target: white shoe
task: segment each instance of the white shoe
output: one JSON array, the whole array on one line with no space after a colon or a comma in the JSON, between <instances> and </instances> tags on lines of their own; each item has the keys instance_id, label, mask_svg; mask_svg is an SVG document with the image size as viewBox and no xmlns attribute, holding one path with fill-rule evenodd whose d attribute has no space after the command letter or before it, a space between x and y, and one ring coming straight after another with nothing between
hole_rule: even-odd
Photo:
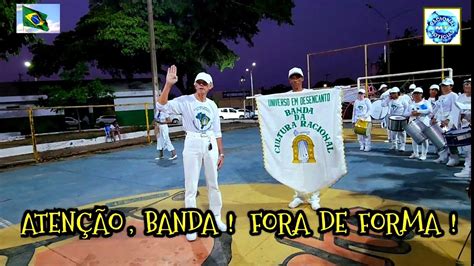
<instances>
[{"instance_id":1,"label":"white shoe","mask_svg":"<svg viewBox=\"0 0 474 266\"><path fill-rule=\"evenodd\" d=\"M427 156L425 155L421 155L418 159L422 161L426 160L427 158Z\"/></svg>"},{"instance_id":2,"label":"white shoe","mask_svg":"<svg viewBox=\"0 0 474 266\"><path fill-rule=\"evenodd\" d=\"M215 216L216 224L220 231L222 232L226 232L227 230L227 225L223 222L222 221L220 217L221 216Z\"/></svg>"},{"instance_id":3,"label":"white shoe","mask_svg":"<svg viewBox=\"0 0 474 266\"><path fill-rule=\"evenodd\" d=\"M296 197L289 203L288 207L292 209L297 207L303 203L305 202L301 199L302 198Z\"/></svg>"},{"instance_id":4,"label":"white shoe","mask_svg":"<svg viewBox=\"0 0 474 266\"><path fill-rule=\"evenodd\" d=\"M176 153L175 155L169 158L168 160L173 160L177 158L178 157Z\"/></svg>"},{"instance_id":5,"label":"white shoe","mask_svg":"<svg viewBox=\"0 0 474 266\"><path fill-rule=\"evenodd\" d=\"M163 156L159 157L156 157L155 160L160 160L164 158Z\"/></svg>"},{"instance_id":6,"label":"white shoe","mask_svg":"<svg viewBox=\"0 0 474 266\"><path fill-rule=\"evenodd\" d=\"M419 155L414 153L413 153L408 157L411 159L419 158Z\"/></svg>"},{"instance_id":7,"label":"white shoe","mask_svg":"<svg viewBox=\"0 0 474 266\"><path fill-rule=\"evenodd\" d=\"M401 147L397 150L403 152L405 151L405 146L399 146Z\"/></svg>"},{"instance_id":8,"label":"white shoe","mask_svg":"<svg viewBox=\"0 0 474 266\"><path fill-rule=\"evenodd\" d=\"M396 150L397 149L397 145L393 144L392 144L390 148L390 150Z\"/></svg>"},{"instance_id":9,"label":"white shoe","mask_svg":"<svg viewBox=\"0 0 474 266\"><path fill-rule=\"evenodd\" d=\"M364 146L360 146L360 151L363 151L364 150Z\"/></svg>"},{"instance_id":10,"label":"white shoe","mask_svg":"<svg viewBox=\"0 0 474 266\"><path fill-rule=\"evenodd\" d=\"M311 198L307 202L311 204L311 208L314 210L316 210L320 208L320 202L319 193L317 194L313 194Z\"/></svg>"},{"instance_id":11,"label":"white shoe","mask_svg":"<svg viewBox=\"0 0 474 266\"><path fill-rule=\"evenodd\" d=\"M451 167L455 166L459 164L459 157L457 156L450 156L448 161L446 165L450 167Z\"/></svg>"},{"instance_id":12,"label":"white shoe","mask_svg":"<svg viewBox=\"0 0 474 266\"><path fill-rule=\"evenodd\" d=\"M443 164L447 162L447 159L443 158L443 156L441 156L435 160L434 161L435 163L439 163Z\"/></svg>"},{"instance_id":13,"label":"white shoe","mask_svg":"<svg viewBox=\"0 0 474 266\"><path fill-rule=\"evenodd\" d=\"M466 170L464 168L461 172L457 173L454 174L455 177L465 178L469 178L471 175L471 174L470 170Z\"/></svg>"},{"instance_id":14,"label":"white shoe","mask_svg":"<svg viewBox=\"0 0 474 266\"><path fill-rule=\"evenodd\" d=\"M372 149L368 146L366 146L364 150L366 152L368 152Z\"/></svg>"},{"instance_id":15,"label":"white shoe","mask_svg":"<svg viewBox=\"0 0 474 266\"><path fill-rule=\"evenodd\" d=\"M191 234L186 234L186 239L189 241L195 241L197 238L197 233L189 233Z\"/></svg>"}]
</instances>

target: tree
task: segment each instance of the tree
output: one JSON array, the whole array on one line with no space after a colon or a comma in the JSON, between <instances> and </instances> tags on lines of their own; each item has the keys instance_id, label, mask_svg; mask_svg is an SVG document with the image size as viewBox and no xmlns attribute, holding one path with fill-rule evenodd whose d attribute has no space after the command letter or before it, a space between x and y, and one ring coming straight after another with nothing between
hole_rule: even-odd
<instances>
[{"instance_id":1,"label":"tree","mask_svg":"<svg viewBox=\"0 0 474 266\"><path fill-rule=\"evenodd\" d=\"M283 23L292 24L291 11L294 5L292 0L234 0L230 1L210 0L153 0L154 24L157 48L157 60L159 66L174 64L178 67L180 78L177 85L183 95L192 91L193 76L207 66L217 66L221 71L232 66L239 57L227 47L226 42L232 41L237 43L242 40L253 46L252 39L259 31L257 25L263 19L275 20L279 25ZM79 62L91 64L115 77L132 78L133 74L150 72L146 0L90 0L90 12L80 19L74 31L61 33L51 45L37 44L32 50L34 57L30 74L48 76L72 68ZM165 74L164 70L159 67L160 73Z\"/></svg>"},{"instance_id":2,"label":"tree","mask_svg":"<svg viewBox=\"0 0 474 266\"><path fill-rule=\"evenodd\" d=\"M37 1L31 0L19 0L13 1L7 0L3 0L0 4L0 60L8 60L8 57L12 55L17 55L23 46L37 42L38 40L36 39L34 34L16 34L16 3L34 3Z\"/></svg>"},{"instance_id":3,"label":"tree","mask_svg":"<svg viewBox=\"0 0 474 266\"><path fill-rule=\"evenodd\" d=\"M62 72L60 76L63 81L62 81L60 85L45 86L40 87L40 91L48 96L48 99L40 99L40 105L45 106L68 106L105 103L103 100L112 99L113 95L113 91L110 87L103 85L101 81L97 79L92 81L85 81L84 77L87 73L87 66L80 64L73 69Z\"/></svg>"}]
</instances>

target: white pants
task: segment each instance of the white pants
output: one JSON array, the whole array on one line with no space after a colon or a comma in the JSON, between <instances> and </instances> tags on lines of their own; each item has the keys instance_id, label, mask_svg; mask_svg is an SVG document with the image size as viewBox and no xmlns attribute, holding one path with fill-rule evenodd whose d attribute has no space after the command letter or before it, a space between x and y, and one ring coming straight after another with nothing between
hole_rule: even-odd
<instances>
[{"instance_id":1,"label":"white pants","mask_svg":"<svg viewBox=\"0 0 474 266\"><path fill-rule=\"evenodd\" d=\"M168 125L164 124L160 124L159 127L159 133L157 143L157 150L162 150L166 149L169 151L173 151L174 149L174 147L171 142L169 135L169 130Z\"/></svg>"},{"instance_id":2,"label":"white pants","mask_svg":"<svg viewBox=\"0 0 474 266\"><path fill-rule=\"evenodd\" d=\"M423 141L421 145L418 145L412 138L412 143L413 153L417 155L421 152L421 155L426 157L427 153L428 153L429 145L429 140L427 140Z\"/></svg>"},{"instance_id":3,"label":"white pants","mask_svg":"<svg viewBox=\"0 0 474 266\"><path fill-rule=\"evenodd\" d=\"M466 146L462 147L464 151L465 155L464 171L471 171L471 145Z\"/></svg>"},{"instance_id":4,"label":"white pants","mask_svg":"<svg viewBox=\"0 0 474 266\"><path fill-rule=\"evenodd\" d=\"M222 205L222 199L217 180L218 176L217 166L218 160L218 149L216 139L212 133L208 131L208 135L204 135L192 132L186 132L185 142L183 152L183 157L185 181L185 208L196 208L196 198L198 187L198 183L202 165L204 166L204 170L208 192L209 207L215 216L220 216ZM209 144L212 144L212 149L209 151Z\"/></svg>"},{"instance_id":5,"label":"white pants","mask_svg":"<svg viewBox=\"0 0 474 266\"><path fill-rule=\"evenodd\" d=\"M406 132L404 131L401 132L397 131L390 131L390 141L392 144L393 145L400 147L405 147L406 143Z\"/></svg>"},{"instance_id":6,"label":"white pants","mask_svg":"<svg viewBox=\"0 0 474 266\"><path fill-rule=\"evenodd\" d=\"M295 198L299 198L304 201L306 196L309 195L310 195L310 199L312 199L314 197L319 197L320 195L319 191L316 191L312 193L308 193L297 191L295 191L294 199Z\"/></svg>"},{"instance_id":7,"label":"white pants","mask_svg":"<svg viewBox=\"0 0 474 266\"><path fill-rule=\"evenodd\" d=\"M370 148L371 146L371 134L367 135L369 136L363 135L361 135L357 134L357 135L358 140L361 148L366 147Z\"/></svg>"}]
</instances>

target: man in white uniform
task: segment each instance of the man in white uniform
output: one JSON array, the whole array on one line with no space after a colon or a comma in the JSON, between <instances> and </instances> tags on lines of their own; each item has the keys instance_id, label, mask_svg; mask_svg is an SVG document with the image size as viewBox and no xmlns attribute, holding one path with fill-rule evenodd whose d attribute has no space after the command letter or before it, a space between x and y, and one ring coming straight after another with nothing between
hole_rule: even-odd
<instances>
[{"instance_id":1,"label":"man in white uniform","mask_svg":"<svg viewBox=\"0 0 474 266\"><path fill-rule=\"evenodd\" d=\"M470 79L465 80L463 86L464 93L459 96L457 102L462 104L466 106L466 109L461 109L459 110L461 114L460 117L460 122L457 127L462 128L470 127L471 123L471 110L469 109L471 105L471 77ZM470 178L471 176L471 145L461 147L463 148L465 155L465 160L464 167L461 172L453 174L457 177Z\"/></svg>"},{"instance_id":2,"label":"man in white uniform","mask_svg":"<svg viewBox=\"0 0 474 266\"><path fill-rule=\"evenodd\" d=\"M369 99L365 98L365 89L358 89L358 96L353 105L352 122L354 124L360 119L366 121L371 122L371 118L370 114L372 105ZM370 131L365 135L361 135L357 134L358 139L360 146L360 151L367 151L367 152L371 150L371 135Z\"/></svg>"},{"instance_id":3,"label":"man in white uniform","mask_svg":"<svg viewBox=\"0 0 474 266\"><path fill-rule=\"evenodd\" d=\"M163 159L163 151L166 149L171 152L171 156L168 160L173 160L177 158L177 154L175 149L170 139L169 135L169 131L168 124L171 123L170 117L168 113L161 111L157 111L159 112L156 112L155 120L158 125L159 125L159 129L157 139L157 151L159 152L159 156L154 159L158 160Z\"/></svg>"},{"instance_id":4,"label":"man in white uniform","mask_svg":"<svg viewBox=\"0 0 474 266\"><path fill-rule=\"evenodd\" d=\"M389 111L388 116L403 116L408 108L408 103L404 100L400 99L400 89L397 87L393 87L390 91L390 97L385 100L382 104L382 106L389 106ZM399 131L390 131L390 140L392 144L390 149L397 149L400 151L405 151L406 147L406 131L397 132Z\"/></svg>"},{"instance_id":5,"label":"man in white uniform","mask_svg":"<svg viewBox=\"0 0 474 266\"><path fill-rule=\"evenodd\" d=\"M183 127L186 133L183 155L185 182L185 208L196 208L196 199L201 166L204 166L205 175L209 196L209 207L215 217L218 228L222 231L228 230L226 224L222 222L221 217L222 199L217 180L218 176L218 171L222 166L224 162L224 153L222 141L222 137L217 105L211 100L206 97L208 92L213 88L213 82L212 78L209 74L202 72L197 75L195 79L194 86L196 91L194 94L181 96L169 101L168 96L171 89L178 79L176 66L172 65L168 70L166 78L166 83L161 94L157 105L157 109L172 114L181 114L183 121ZM187 241L194 241L197 237L197 233L186 234Z\"/></svg>"},{"instance_id":6,"label":"man in white uniform","mask_svg":"<svg viewBox=\"0 0 474 266\"><path fill-rule=\"evenodd\" d=\"M383 102L384 101L389 97L390 90L388 90L388 86L386 84L382 84L379 89L379 93L381 93L380 98ZM384 142L390 142L390 132L388 129L388 114L381 122L381 127L386 129L387 136L387 140Z\"/></svg>"},{"instance_id":7,"label":"man in white uniform","mask_svg":"<svg viewBox=\"0 0 474 266\"><path fill-rule=\"evenodd\" d=\"M289 82L292 88L292 92L296 93L306 91L306 89L303 89L303 84L304 78L303 71L299 68L295 67L291 69L290 68L288 76ZM295 191L294 199L288 204L289 208L295 208L299 206L306 201L307 194L299 191ZM317 210L320 206L320 195L319 191L315 191L311 193L307 201L311 206L313 210Z\"/></svg>"},{"instance_id":8,"label":"man in white uniform","mask_svg":"<svg viewBox=\"0 0 474 266\"><path fill-rule=\"evenodd\" d=\"M428 100L431 104L434 109L435 105L435 104L438 99L438 96L440 88L438 84L432 84L429 89L430 89L429 94L430 94Z\"/></svg>"},{"instance_id":9,"label":"man in white uniform","mask_svg":"<svg viewBox=\"0 0 474 266\"><path fill-rule=\"evenodd\" d=\"M430 120L429 116L432 112L432 108L431 103L423 99L423 88L418 87L413 90L412 96L413 100L406 112L405 116L409 117L409 123L416 119L418 119L423 122L426 126L430 127ZM413 139L412 142L413 153L408 158L415 159L419 159L423 161L426 160L429 146L429 141L427 140L423 141L421 145L417 145L417 143ZM420 154L420 149L421 151L421 157Z\"/></svg>"},{"instance_id":10,"label":"man in white uniform","mask_svg":"<svg viewBox=\"0 0 474 266\"><path fill-rule=\"evenodd\" d=\"M433 111L433 117L431 121L431 124L439 123L441 127L445 132L453 129L456 122L453 119L453 109L458 98L458 95L451 91L455 82L450 78L445 78L440 85L443 95L441 95L436 103L435 107ZM446 163L447 166L456 166L459 162L459 157L457 148L453 147L448 148L450 149L445 149L439 153L439 158L434 161L440 163Z\"/></svg>"}]
</instances>

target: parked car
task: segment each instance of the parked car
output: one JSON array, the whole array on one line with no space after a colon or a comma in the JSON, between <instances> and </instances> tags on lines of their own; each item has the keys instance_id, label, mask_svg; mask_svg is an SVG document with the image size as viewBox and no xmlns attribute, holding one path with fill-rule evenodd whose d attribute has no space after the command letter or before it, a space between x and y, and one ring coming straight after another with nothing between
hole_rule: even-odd
<instances>
[{"instance_id":1,"label":"parked car","mask_svg":"<svg viewBox=\"0 0 474 266\"><path fill-rule=\"evenodd\" d=\"M115 115L103 115L96 119L96 123L95 124L100 127L102 127L107 124L111 124L115 122L117 119Z\"/></svg>"},{"instance_id":2,"label":"parked car","mask_svg":"<svg viewBox=\"0 0 474 266\"><path fill-rule=\"evenodd\" d=\"M65 122L67 128L77 128L79 127L80 121L78 119L71 117L65 117L64 123Z\"/></svg>"},{"instance_id":3,"label":"parked car","mask_svg":"<svg viewBox=\"0 0 474 266\"><path fill-rule=\"evenodd\" d=\"M257 109L253 112L252 119L258 119L258 109Z\"/></svg>"},{"instance_id":4,"label":"parked car","mask_svg":"<svg viewBox=\"0 0 474 266\"><path fill-rule=\"evenodd\" d=\"M239 118L243 118L248 119L253 117L253 112L249 111L251 110L245 109L237 109L237 110L239 114Z\"/></svg>"},{"instance_id":5,"label":"parked car","mask_svg":"<svg viewBox=\"0 0 474 266\"><path fill-rule=\"evenodd\" d=\"M239 119L240 117L240 115L236 109L232 108L218 108L219 112L219 117L222 119Z\"/></svg>"}]
</instances>

